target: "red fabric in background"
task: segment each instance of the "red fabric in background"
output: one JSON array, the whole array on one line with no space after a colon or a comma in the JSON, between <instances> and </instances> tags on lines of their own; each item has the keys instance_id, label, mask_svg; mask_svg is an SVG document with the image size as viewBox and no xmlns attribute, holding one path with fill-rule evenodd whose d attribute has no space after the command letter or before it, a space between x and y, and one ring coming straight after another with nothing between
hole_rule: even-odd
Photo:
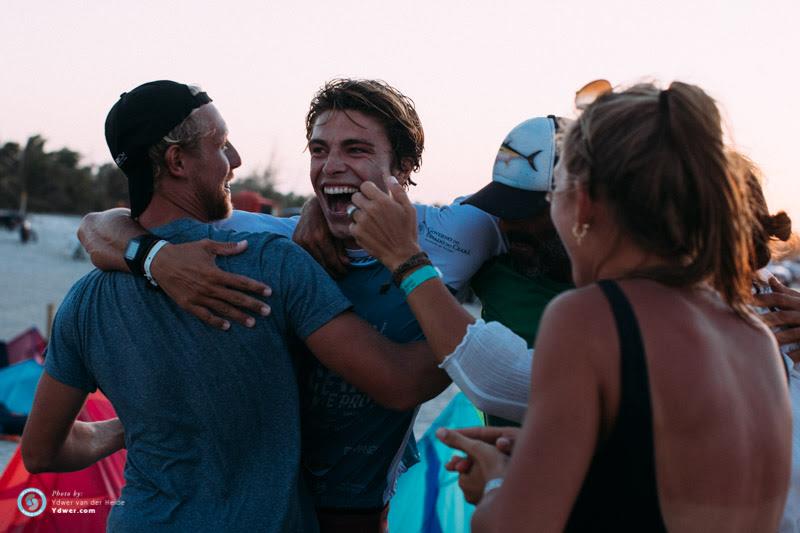
<instances>
[{"instance_id":1,"label":"red fabric in background","mask_svg":"<svg viewBox=\"0 0 800 533\"><path fill-rule=\"evenodd\" d=\"M257 213L271 213L275 207L275 203L273 200L266 198L259 193L254 191L244 190L232 195L231 201L235 209Z\"/></svg>"},{"instance_id":2,"label":"red fabric in background","mask_svg":"<svg viewBox=\"0 0 800 533\"><path fill-rule=\"evenodd\" d=\"M11 365L28 359L41 357L46 347L46 342L37 328L32 327L19 335L7 343L8 364Z\"/></svg>"},{"instance_id":3,"label":"red fabric in background","mask_svg":"<svg viewBox=\"0 0 800 533\"><path fill-rule=\"evenodd\" d=\"M81 471L66 473L29 474L22 461L18 447L0 479L0 531L13 533L102 532L106 530L107 517L113 506L108 503L118 500L124 483L124 470L126 451L122 450ZM98 421L116 417L115 411L105 396L99 391L90 395L77 419L84 421ZM37 488L45 494L47 501L44 513L35 517L27 517L18 510L17 501L20 493L27 488ZM52 511L56 508L94 509L94 514L57 514ZM54 496L54 491L69 493L69 496ZM90 505L91 500L99 501L99 505ZM55 504L54 500L63 500L67 503Z\"/></svg>"}]
</instances>

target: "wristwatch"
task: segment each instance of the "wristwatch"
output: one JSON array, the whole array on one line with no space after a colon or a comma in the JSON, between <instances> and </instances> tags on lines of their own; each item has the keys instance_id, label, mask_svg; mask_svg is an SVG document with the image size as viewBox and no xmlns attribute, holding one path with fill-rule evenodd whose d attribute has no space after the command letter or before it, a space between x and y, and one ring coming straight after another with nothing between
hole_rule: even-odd
<instances>
[{"instance_id":1,"label":"wristwatch","mask_svg":"<svg viewBox=\"0 0 800 533\"><path fill-rule=\"evenodd\" d=\"M125 261L131 272L137 275L145 277L145 272L144 263L147 256L150 251L161 239L155 235L149 234L145 234L133 238L128 242L124 256Z\"/></svg>"}]
</instances>

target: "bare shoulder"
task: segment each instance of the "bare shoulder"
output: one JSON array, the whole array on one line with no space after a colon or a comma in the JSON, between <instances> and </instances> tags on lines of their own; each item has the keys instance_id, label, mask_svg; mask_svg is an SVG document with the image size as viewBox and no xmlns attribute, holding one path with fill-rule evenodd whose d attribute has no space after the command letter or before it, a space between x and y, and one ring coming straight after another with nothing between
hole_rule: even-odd
<instances>
[{"instance_id":1,"label":"bare shoulder","mask_svg":"<svg viewBox=\"0 0 800 533\"><path fill-rule=\"evenodd\" d=\"M613 316L609 303L600 287L595 284L565 292L553 300L546 309L541 322L539 335L536 342L537 353L543 348L554 346L562 353L570 354L570 357L589 357L597 362L598 356L601 363L608 353L617 350L618 344Z\"/></svg>"},{"instance_id":2,"label":"bare shoulder","mask_svg":"<svg viewBox=\"0 0 800 533\"><path fill-rule=\"evenodd\" d=\"M593 322L599 314L607 313L610 317L610 311L606 298L598 285L593 284L588 286L567 291L561 294L551 301L545 312L544 317L554 321L568 319L572 321Z\"/></svg>"},{"instance_id":3,"label":"bare shoulder","mask_svg":"<svg viewBox=\"0 0 800 533\"><path fill-rule=\"evenodd\" d=\"M619 364L619 339L611 307L601 288L595 284L563 293L549 304L542 319L535 347L531 388L540 391L566 379L570 384L564 388L568 393L567 403L578 402L589 410L593 404L598 422L596 429L606 435L614 416L618 400L616 389Z\"/></svg>"},{"instance_id":4,"label":"bare shoulder","mask_svg":"<svg viewBox=\"0 0 800 533\"><path fill-rule=\"evenodd\" d=\"M656 355L666 350L671 364L675 364L682 355L693 360L704 353L717 363L732 360L739 354L755 364L764 364L753 360L753 354L761 354L777 361L777 345L771 332L755 315L744 317L737 313L712 290L671 288L649 280L629 280L620 284L629 299L639 322L649 353Z\"/></svg>"}]
</instances>

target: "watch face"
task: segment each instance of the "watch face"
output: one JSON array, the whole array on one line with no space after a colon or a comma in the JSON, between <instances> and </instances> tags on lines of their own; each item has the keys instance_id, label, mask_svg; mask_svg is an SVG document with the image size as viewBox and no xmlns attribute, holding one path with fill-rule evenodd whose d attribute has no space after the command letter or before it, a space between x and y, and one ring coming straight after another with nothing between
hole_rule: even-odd
<instances>
[{"instance_id":1,"label":"watch face","mask_svg":"<svg viewBox=\"0 0 800 533\"><path fill-rule=\"evenodd\" d=\"M125 258L128 260L133 261L140 246L140 241L137 239L132 239L128 244L125 254Z\"/></svg>"}]
</instances>

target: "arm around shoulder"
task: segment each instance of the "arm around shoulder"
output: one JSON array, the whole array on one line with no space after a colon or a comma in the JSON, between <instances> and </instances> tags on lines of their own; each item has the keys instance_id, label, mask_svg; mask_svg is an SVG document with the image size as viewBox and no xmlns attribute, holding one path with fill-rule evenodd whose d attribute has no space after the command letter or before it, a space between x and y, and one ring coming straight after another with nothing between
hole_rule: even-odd
<instances>
[{"instance_id":1,"label":"arm around shoulder","mask_svg":"<svg viewBox=\"0 0 800 533\"><path fill-rule=\"evenodd\" d=\"M99 269L106 270L129 272L128 267L124 260L124 251L129 240L137 236L147 233L139 224L130 217L130 211L125 208L118 208L105 211L89 213L82 219L78 232L78 238L88 253L93 264Z\"/></svg>"},{"instance_id":2,"label":"arm around shoulder","mask_svg":"<svg viewBox=\"0 0 800 533\"><path fill-rule=\"evenodd\" d=\"M306 339L307 346L324 365L341 375L344 379L373 398L376 402L389 409L401 411L412 409L421 403L436 396L449 385L450 380L446 373L440 370L427 343L421 341L402 344L395 343L385 338L366 322L350 311L339 315L318 329Z\"/></svg>"}]
</instances>

